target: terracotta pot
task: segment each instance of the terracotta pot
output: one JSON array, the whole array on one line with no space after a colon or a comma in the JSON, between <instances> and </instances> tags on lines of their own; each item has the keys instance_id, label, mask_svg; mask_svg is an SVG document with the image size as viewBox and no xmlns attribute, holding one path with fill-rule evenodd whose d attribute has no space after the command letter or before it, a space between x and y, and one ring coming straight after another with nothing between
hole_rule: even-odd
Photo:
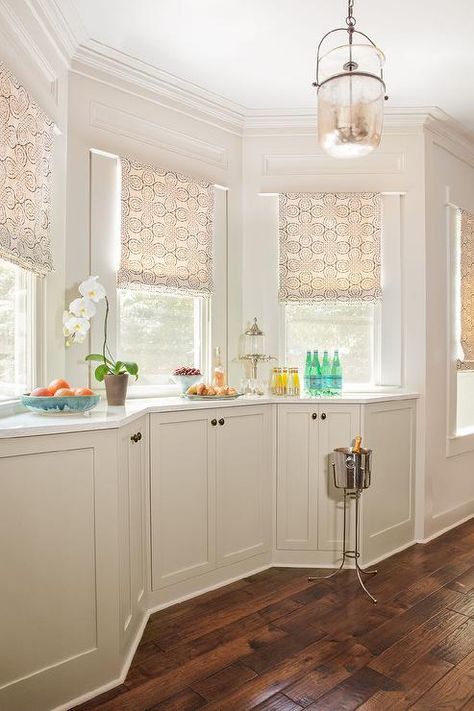
<instances>
[{"instance_id":1,"label":"terracotta pot","mask_svg":"<svg viewBox=\"0 0 474 711\"><path fill-rule=\"evenodd\" d=\"M113 375L109 373L104 379L108 405L115 406L123 406L125 403L129 378L128 374Z\"/></svg>"}]
</instances>

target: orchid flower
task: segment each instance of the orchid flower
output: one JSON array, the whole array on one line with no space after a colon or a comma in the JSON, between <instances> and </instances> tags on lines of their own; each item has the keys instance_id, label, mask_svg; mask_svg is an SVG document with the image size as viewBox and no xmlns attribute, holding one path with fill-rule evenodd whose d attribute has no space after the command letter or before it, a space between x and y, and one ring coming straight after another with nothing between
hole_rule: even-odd
<instances>
[{"instance_id":1,"label":"orchid flower","mask_svg":"<svg viewBox=\"0 0 474 711\"><path fill-rule=\"evenodd\" d=\"M70 303L69 310L72 314L76 316L90 319L92 317L96 314L96 307L93 301L85 296L81 298L77 298Z\"/></svg>"},{"instance_id":2,"label":"orchid flower","mask_svg":"<svg viewBox=\"0 0 474 711\"><path fill-rule=\"evenodd\" d=\"M80 317L72 315L66 322L63 327L69 331L70 335L79 336L85 336L90 328L90 324L87 318Z\"/></svg>"},{"instance_id":3,"label":"orchid flower","mask_svg":"<svg viewBox=\"0 0 474 711\"><path fill-rule=\"evenodd\" d=\"M98 282L98 276L89 276L86 280L81 283L79 287L79 291L83 297L85 297L93 302L97 303L106 296L106 292L104 286Z\"/></svg>"}]
</instances>

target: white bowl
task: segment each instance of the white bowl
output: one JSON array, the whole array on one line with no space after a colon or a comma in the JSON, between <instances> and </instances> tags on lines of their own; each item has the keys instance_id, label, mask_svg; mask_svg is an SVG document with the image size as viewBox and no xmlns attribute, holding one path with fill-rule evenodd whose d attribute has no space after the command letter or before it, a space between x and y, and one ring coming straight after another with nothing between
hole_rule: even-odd
<instances>
[{"instance_id":1,"label":"white bowl","mask_svg":"<svg viewBox=\"0 0 474 711\"><path fill-rule=\"evenodd\" d=\"M182 393L187 393L188 388L202 380L203 375L172 375L173 379L175 383L179 385Z\"/></svg>"}]
</instances>

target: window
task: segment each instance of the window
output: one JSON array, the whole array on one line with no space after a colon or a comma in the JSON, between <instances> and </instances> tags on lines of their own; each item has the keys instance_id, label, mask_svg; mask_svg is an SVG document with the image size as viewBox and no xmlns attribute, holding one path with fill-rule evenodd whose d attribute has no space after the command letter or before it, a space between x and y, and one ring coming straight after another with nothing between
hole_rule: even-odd
<instances>
[{"instance_id":1,"label":"window","mask_svg":"<svg viewBox=\"0 0 474 711\"><path fill-rule=\"evenodd\" d=\"M4 260L0 260L0 400L10 399L30 390L32 386L33 360L34 349L33 344L33 294L34 278L31 273Z\"/></svg>"},{"instance_id":2,"label":"window","mask_svg":"<svg viewBox=\"0 0 474 711\"><path fill-rule=\"evenodd\" d=\"M474 214L458 208L455 215L456 222L454 252L455 310L455 320L457 359L457 402L456 431L460 433L468 430L472 431L474 424L474 325L473 321L474 289Z\"/></svg>"},{"instance_id":3,"label":"window","mask_svg":"<svg viewBox=\"0 0 474 711\"><path fill-rule=\"evenodd\" d=\"M355 302L319 302L312 304L288 304L284 305L285 361L289 366L299 366L301 373L304 369L306 351L318 349L321 354L325 349L332 353L335 349L339 349L343 366L344 383L354 385L371 385L374 380L374 357L375 339L374 334L377 317L377 308L374 303L366 302L359 303Z\"/></svg>"},{"instance_id":4,"label":"window","mask_svg":"<svg viewBox=\"0 0 474 711\"><path fill-rule=\"evenodd\" d=\"M120 359L137 361L140 366L140 386L168 384L169 375L175 367L183 365L205 368L203 360L202 346L206 322L207 304L204 298L184 295L180 296L146 290L122 290L118 289L118 352Z\"/></svg>"},{"instance_id":5,"label":"window","mask_svg":"<svg viewBox=\"0 0 474 711\"><path fill-rule=\"evenodd\" d=\"M380 317L381 283L381 252L380 245L381 201L379 193L288 193L279 195L279 296L284 314L284 358L287 365L304 369L306 350L340 350L345 385L373 385L375 381L375 348L381 339L375 337Z\"/></svg>"}]
</instances>

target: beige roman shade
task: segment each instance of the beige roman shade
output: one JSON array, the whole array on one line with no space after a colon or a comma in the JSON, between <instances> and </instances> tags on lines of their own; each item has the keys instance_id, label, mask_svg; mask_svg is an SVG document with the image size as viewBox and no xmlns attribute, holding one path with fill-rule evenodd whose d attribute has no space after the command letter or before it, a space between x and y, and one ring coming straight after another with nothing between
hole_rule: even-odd
<instances>
[{"instance_id":1,"label":"beige roman shade","mask_svg":"<svg viewBox=\"0 0 474 711\"><path fill-rule=\"evenodd\" d=\"M460 290L461 342L463 358L458 361L458 367L463 370L474 370L474 214L464 210L460 210L460 261L461 267Z\"/></svg>"},{"instance_id":2,"label":"beige roman shade","mask_svg":"<svg viewBox=\"0 0 474 711\"><path fill-rule=\"evenodd\" d=\"M121 261L118 276L118 288L142 288L175 293L187 293L191 295L210 295L213 287L212 271L214 207L214 187L205 181L162 169L122 157L121 204Z\"/></svg>"},{"instance_id":3,"label":"beige roman shade","mask_svg":"<svg viewBox=\"0 0 474 711\"><path fill-rule=\"evenodd\" d=\"M381 206L379 193L286 193L279 195L279 298L281 302L348 301L375 301L381 298L380 274L381 270L380 245Z\"/></svg>"},{"instance_id":4,"label":"beige roman shade","mask_svg":"<svg viewBox=\"0 0 474 711\"><path fill-rule=\"evenodd\" d=\"M50 237L50 193L53 139L53 123L40 108L25 88L11 73L4 64L0 62L0 258L7 260L40 276L52 271L52 259Z\"/></svg>"}]
</instances>

